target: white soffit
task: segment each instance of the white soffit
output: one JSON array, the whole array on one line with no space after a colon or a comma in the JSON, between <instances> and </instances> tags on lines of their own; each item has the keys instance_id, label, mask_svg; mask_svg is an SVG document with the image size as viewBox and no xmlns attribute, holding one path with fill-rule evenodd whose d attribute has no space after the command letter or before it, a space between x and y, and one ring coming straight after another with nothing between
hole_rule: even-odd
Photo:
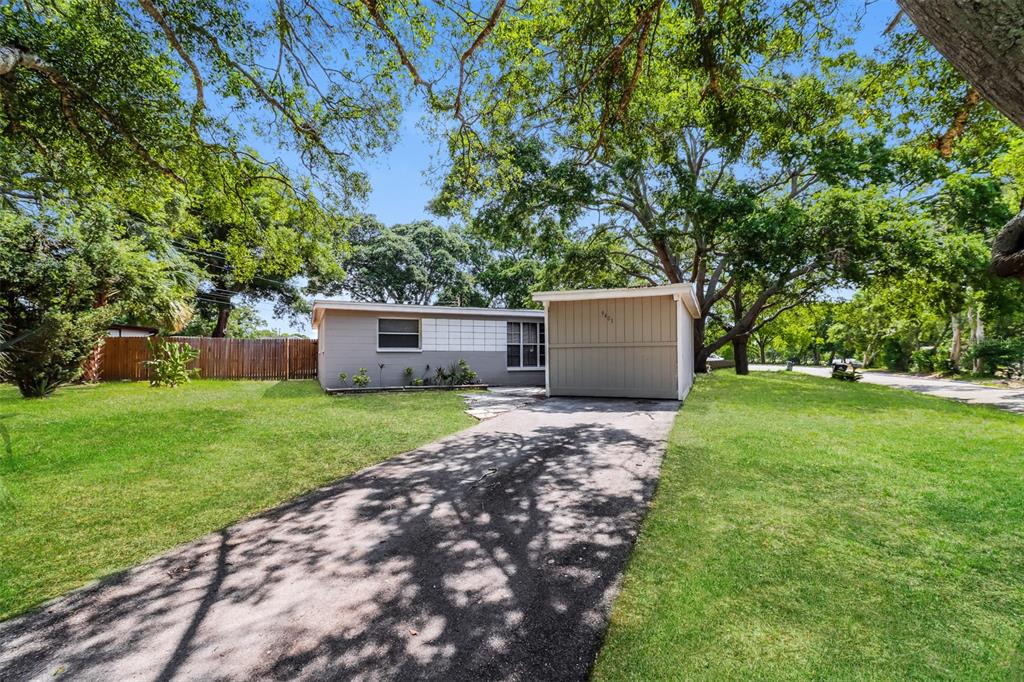
<instances>
[{"instance_id":1,"label":"white soffit","mask_svg":"<svg viewBox=\"0 0 1024 682\"><path fill-rule=\"evenodd\" d=\"M555 301L573 301L660 296L670 295L682 301L691 316L695 318L699 316L699 309L692 284L688 283L680 283L661 286L600 289L590 289L563 291L555 291L537 292L533 294L534 300L544 303Z\"/></svg>"}]
</instances>

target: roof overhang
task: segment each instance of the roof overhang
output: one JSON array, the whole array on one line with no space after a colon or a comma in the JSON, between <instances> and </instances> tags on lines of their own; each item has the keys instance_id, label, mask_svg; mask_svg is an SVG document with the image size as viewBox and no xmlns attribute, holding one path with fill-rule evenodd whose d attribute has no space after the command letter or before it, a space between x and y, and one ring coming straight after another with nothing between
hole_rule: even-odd
<instances>
[{"instance_id":1,"label":"roof overhang","mask_svg":"<svg viewBox=\"0 0 1024 682\"><path fill-rule=\"evenodd\" d=\"M126 324L112 323L107 326L108 331L111 330L115 330L138 331L147 333L150 335L155 335L159 334L159 329L154 327L141 326Z\"/></svg>"},{"instance_id":2,"label":"roof overhang","mask_svg":"<svg viewBox=\"0 0 1024 682\"><path fill-rule=\"evenodd\" d=\"M322 299L313 302L312 324L316 327L325 311L333 310L357 312L423 314L440 315L462 315L482 317L498 317L502 318L519 317L527 317L542 318L544 314L543 310L520 309L504 309L473 307L398 304L326 300Z\"/></svg>"},{"instance_id":3,"label":"roof overhang","mask_svg":"<svg viewBox=\"0 0 1024 682\"><path fill-rule=\"evenodd\" d=\"M546 304L555 301L574 301L661 296L671 296L676 300L681 300L683 304L692 317L696 318L700 315L696 295L691 283L679 283L661 286L600 289L590 289L563 291L555 291L537 292L532 295L534 300Z\"/></svg>"}]
</instances>

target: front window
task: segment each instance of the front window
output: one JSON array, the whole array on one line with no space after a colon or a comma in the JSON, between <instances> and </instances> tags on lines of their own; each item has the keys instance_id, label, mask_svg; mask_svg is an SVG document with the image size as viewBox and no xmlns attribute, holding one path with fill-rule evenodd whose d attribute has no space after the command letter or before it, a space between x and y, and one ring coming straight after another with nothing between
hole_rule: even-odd
<instances>
[{"instance_id":1,"label":"front window","mask_svg":"<svg viewBox=\"0 0 1024 682\"><path fill-rule=\"evenodd\" d=\"M507 368L543 368L545 364L545 331L543 322L507 322Z\"/></svg>"},{"instance_id":2,"label":"front window","mask_svg":"<svg viewBox=\"0 0 1024 682\"><path fill-rule=\"evenodd\" d=\"M390 319L380 318L378 322L378 348L386 350L418 350L420 346L420 321L416 319Z\"/></svg>"}]
</instances>

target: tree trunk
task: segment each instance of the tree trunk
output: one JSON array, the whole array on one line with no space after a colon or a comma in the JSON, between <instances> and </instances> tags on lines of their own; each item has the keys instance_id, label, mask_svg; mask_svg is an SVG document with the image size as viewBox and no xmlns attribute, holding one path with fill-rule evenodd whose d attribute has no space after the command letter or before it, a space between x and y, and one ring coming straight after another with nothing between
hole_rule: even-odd
<instances>
[{"instance_id":1,"label":"tree trunk","mask_svg":"<svg viewBox=\"0 0 1024 682\"><path fill-rule=\"evenodd\" d=\"M226 336L226 330L231 311L231 307L230 304L223 304L219 307L218 314L218 319L212 334L212 337L217 338L222 338Z\"/></svg>"},{"instance_id":2,"label":"tree trunk","mask_svg":"<svg viewBox=\"0 0 1024 682\"><path fill-rule=\"evenodd\" d=\"M969 310L969 318L971 322L972 329L971 334L971 342L973 346L984 340L985 336L984 324L981 315L980 305L977 307ZM973 370L975 374L980 374L983 369L981 359L976 357L973 364Z\"/></svg>"},{"instance_id":3,"label":"tree trunk","mask_svg":"<svg viewBox=\"0 0 1024 682\"><path fill-rule=\"evenodd\" d=\"M766 364L766 344L762 343L758 345L759 354L759 358L760 364Z\"/></svg>"},{"instance_id":4,"label":"tree trunk","mask_svg":"<svg viewBox=\"0 0 1024 682\"><path fill-rule=\"evenodd\" d=\"M987 0L983 2L959 0L898 0L899 5L913 21L919 31L981 94L990 103L1020 127L1024 127L1024 4L1019 0ZM994 272L999 276L1024 278L1024 211L1005 226L993 244L991 264Z\"/></svg>"},{"instance_id":5,"label":"tree trunk","mask_svg":"<svg viewBox=\"0 0 1024 682\"><path fill-rule=\"evenodd\" d=\"M1024 211L1021 211L1003 227L994 240L991 252L991 268L996 275L1004 277L1015 277L1024 280Z\"/></svg>"},{"instance_id":6,"label":"tree trunk","mask_svg":"<svg viewBox=\"0 0 1024 682\"><path fill-rule=\"evenodd\" d=\"M748 346L749 334L739 334L732 341L735 365L735 373L738 375L749 375Z\"/></svg>"},{"instance_id":7,"label":"tree trunk","mask_svg":"<svg viewBox=\"0 0 1024 682\"><path fill-rule=\"evenodd\" d=\"M950 353L950 366L955 370L959 369L962 351L962 337L958 314L954 313L951 316L952 338Z\"/></svg>"},{"instance_id":8,"label":"tree trunk","mask_svg":"<svg viewBox=\"0 0 1024 682\"><path fill-rule=\"evenodd\" d=\"M694 319L693 325L694 347L694 373L708 373L707 359L710 353L706 350L704 341L705 331L705 322L703 318Z\"/></svg>"},{"instance_id":9,"label":"tree trunk","mask_svg":"<svg viewBox=\"0 0 1024 682\"><path fill-rule=\"evenodd\" d=\"M1020 127L1024 127L1024 5L1018 0L987 0L983 2L968 2L961 0L898 0L898 4L911 19L919 31L994 106Z\"/></svg>"},{"instance_id":10,"label":"tree trunk","mask_svg":"<svg viewBox=\"0 0 1024 682\"><path fill-rule=\"evenodd\" d=\"M101 377L102 363L105 338L97 344L83 362L81 379L83 383L93 384L99 382Z\"/></svg>"}]
</instances>

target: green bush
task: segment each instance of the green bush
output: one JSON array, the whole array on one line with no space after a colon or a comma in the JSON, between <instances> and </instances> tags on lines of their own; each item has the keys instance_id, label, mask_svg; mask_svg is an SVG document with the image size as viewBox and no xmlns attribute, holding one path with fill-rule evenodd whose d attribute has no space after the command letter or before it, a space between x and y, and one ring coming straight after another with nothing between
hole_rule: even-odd
<instances>
[{"instance_id":1,"label":"green bush","mask_svg":"<svg viewBox=\"0 0 1024 682\"><path fill-rule=\"evenodd\" d=\"M360 368L357 374L352 377L352 382L355 387L364 388L370 385L371 381L366 368Z\"/></svg>"},{"instance_id":2,"label":"green bush","mask_svg":"<svg viewBox=\"0 0 1024 682\"><path fill-rule=\"evenodd\" d=\"M451 386L471 384L476 383L478 375L469 365L464 359L460 358L457 362L453 363L447 367L438 367L435 374L435 380L438 385L446 385Z\"/></svg>"},{"instance_id":3,"label":"green bush","mask_svg":"<svg viewBox=\"0 0 1024 682\"><path fill-rule=\"evenodd\" d=\"M910 366L913 371L925 373L930 373L936 371L936 350L932 347L931 349L914 351L911 355Z\"/></svg>"},{"instance_id":4,"label":"green bush","mask_svg":"<svg viewBox=\"0 0 1024 682\"><path fill-rule=\"evenodd\" d=\"M408 385L412 384L413 382L414 369L411 367L406 367L403 372L405 384Z\"/></svg>"},{"instance_id":5,"label":"green bush","mask_svg":"<svg viewBox=\"0 0 1024 682\"><path fill-rule=\"evenodd\" d=\"M172 387L182 384L199 375L199 370L195 368L189 368L188 365L199 357L199 351L187 344L149 339L148 344L151 358L143 362L150 370L150 385Z\"/></svg>"},{"instance_id":6,"label":"green bush","mask_svg":"<svg viewBox=\"0 0 1024 682\"><path fill-rule=\"evenodd\" d=\"M966 355L971 360L979 360L981 373L985 375L1004 375L1010 378L1020 377L1024 372L1024 339L1009 339L989 338L975 344L969 349Z\"/></svg>"},{"instance_id":7,"label":"green bush","mask_svg":"<svg viewBox=\"0 0 1024 682\"><path fill-rule=\"evenodd\" d=\"M911 361L911 352L905 348L899 340L890 338L884 340L882 347L879 353L879 359L882 365L889 369L897 371L908 371Z\"/></svg>"},{"instance_id":8,"label":"green bush","mask_svg":"<svg viewBox=\"0 0 1024 682\"><path fill-rule=\"evenodd\" d=\"M102 337L109 319L109 314L101 309L84 313L48 312L43 314L38 326L10 342L8 374L24 397L45 397L58 387L74 380L81 374L82 363Z\"/></svg>"},{"instance_id":9,"label":"green bush","mask_svg":"<svg viewBox=\"0 0 1024 682\"><path fill-rule=\"evenodd\" d=\"M342 371L339 375L339 380L342 385L343 386L347 386L349 377L347 373Z\"/></svg>"}]
</instances>

